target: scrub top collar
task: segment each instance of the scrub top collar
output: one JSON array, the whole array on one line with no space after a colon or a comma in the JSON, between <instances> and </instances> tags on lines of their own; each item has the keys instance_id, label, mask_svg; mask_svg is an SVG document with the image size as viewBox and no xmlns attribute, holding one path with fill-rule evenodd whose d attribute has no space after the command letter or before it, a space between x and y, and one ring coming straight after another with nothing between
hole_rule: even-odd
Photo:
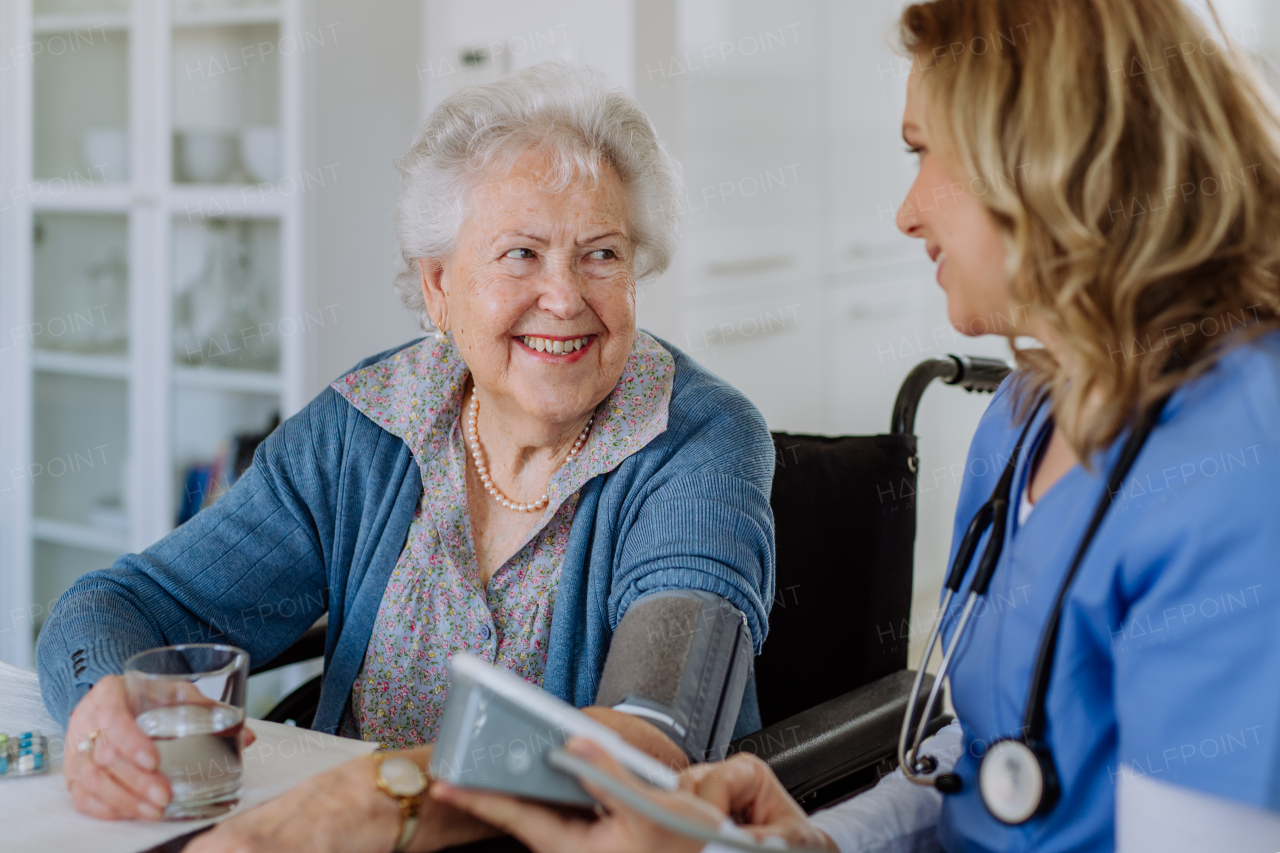
<instances>
[{"instance_id":1,"label":"scrub top collar","mask_svg":"<svg viewBox=\"0 0 1280 853\"><path fill-rule=\"evenodd\" d=\"M1010 496L1007 535L1010 539L1023 525L1019 523L1018 512L1022 497L1026 493L1031 477L1047 447L1054 425L1051 400L1047 400L1033 415L1033 425L1030 432L1031 439L1026 442L1015 466L1014 484ZM1096 452L1093 462L1094 472L1108 472L1115 463L1133 429L1126 427L1105 449ZM1079 462L1071 468L1034 503L1038 509L1040 504L1070 490L1057 488L1065 481L1083 475L1083 466ZM1177 414L1185 404L1183 389L1179 387L1170 398L1160 414L1156 424L1157 430Z\"/></svg>"}]
</instances>

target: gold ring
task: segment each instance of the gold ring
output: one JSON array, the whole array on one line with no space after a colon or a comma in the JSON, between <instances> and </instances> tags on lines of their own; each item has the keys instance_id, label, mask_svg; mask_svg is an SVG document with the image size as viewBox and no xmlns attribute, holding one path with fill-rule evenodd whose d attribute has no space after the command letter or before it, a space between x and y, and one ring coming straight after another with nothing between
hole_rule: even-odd
<instances>
[{"instance_id":1,"label":"gold ring","mask_svg":"<svg viewBox=\"0 0 1280 853\"><path fill-rule=\"evenodd\" d=\"M77 749L80 753L91 757L95 742L101 733L101 729L95 729L85 737L80 739L77 745Z\"/></svg>"}]
</instances>

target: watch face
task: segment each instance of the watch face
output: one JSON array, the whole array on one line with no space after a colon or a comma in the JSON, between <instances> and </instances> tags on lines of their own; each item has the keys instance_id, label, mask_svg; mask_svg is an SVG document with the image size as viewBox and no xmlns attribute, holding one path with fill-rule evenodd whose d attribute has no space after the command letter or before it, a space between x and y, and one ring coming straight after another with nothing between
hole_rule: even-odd
<instances>
[{"instance_id":1,"label":"watch face","mask_svg":"<svg viewBox=\"0 0 1280 853\"><path fill-rule=\"evenodd\" d=\"M396 796L414 796L421 793L426 787L425 779L417 766L411 761L404 758L392 757L382 761L380 767L380 775L389 791Z\"/></svg>"}]
</instances>

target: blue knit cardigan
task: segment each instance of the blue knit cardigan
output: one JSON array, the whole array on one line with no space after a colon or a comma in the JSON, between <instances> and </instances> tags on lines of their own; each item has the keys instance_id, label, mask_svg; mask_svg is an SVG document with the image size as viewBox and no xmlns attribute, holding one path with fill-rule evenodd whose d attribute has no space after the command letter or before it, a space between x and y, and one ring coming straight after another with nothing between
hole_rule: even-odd
<instances>
[{"instance_id":1,"label":"blue knit cardigan","mask_svg":"<svg viewBox=\"0 0 1280 853\"><path fill-rule=\"evenodd\" d=\"M402 549L423 488L419 470L405 441L384 430L329 387L261 444L250 468L224 497L142 553L126 555L109 568L84 575L60 598L38 637L37 658L43 698L51 714L64 724L76 703L101 676L121 672L128 657L147 648L186 642L228 642L248 650L255 665L268 662L300 637L322 614L328 613L324 680L314 729L335 732L365 654L384 590ZM583 486L559 580L543 687L580 708L593 702L613 631L632 602L646 594L675 589L701 589L725 598L745 613L758 654L774 594L773 520L769 500L775 453L764 419L747 399L665 341L676 362L667 430L613 470ZM759 728L753 684L745 695L736 735ZM390 356L398 348L363 361L356 369Z\"/></svg>"}]
</instances>

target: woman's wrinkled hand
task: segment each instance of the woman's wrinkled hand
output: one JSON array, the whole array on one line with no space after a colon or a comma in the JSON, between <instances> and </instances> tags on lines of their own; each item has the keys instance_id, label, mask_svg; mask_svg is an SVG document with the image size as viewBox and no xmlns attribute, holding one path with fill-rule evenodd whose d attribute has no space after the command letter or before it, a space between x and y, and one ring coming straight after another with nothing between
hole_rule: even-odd
<instances>
[{"instance_id":1,"label":"woman's wrinkled hand","mask_svg":"<svg viewBox=\"0 0 1280 853\"><path fill-rule=\"evenodd\" d=\"M68 721L63 767L64 775L76 810L94 817L111 820L139 818L153 820L160 818L170 798L170 787L167 779L158 771L159 755L152 741L139 730L128 705L123 676L104 676L77 704Z\"/></svg>"},{"instance_id":2,"label":"woman's wrinkled hand","mask_svg":"<svg viewBox=\"0 0 1280 853\"><path fill-rule=\"evenodd\" d=\"M367 759L355 759L297 785L282 795L262 805L227 818L209 832L197 837L186 849L189 853L264 853L268 851L305 851L312 853L347 851L351 853L386 853L393 846L399 823L400 810L396 802L375 787L375 764Z\"/></svg>"},{"instance_id":3,"label":"woman's wrinkled hand","mask_svg":"<svg viewBox=\"0 0 1280 853\"><path fill-rule=\"evenodd\" d=\"M78 703L68 721L62 770L75 807L84 814L107 820L135 819L158 820L172 796L169 781L159 770L159 754L150 738L142 733L129 706L123 676L103 676ZM246 725L243 730L243 747L251 744L256 738Z\"/></svg>"},{"instance_id":4,"label":"woman's wrinkled hand","mask_svg":"<svg viewBox=\"0 0 1280 853\"><path fill-rule=\"evenodd\" d=\"M267 803L227 818L209 832L196 838L185 850L190 853L384 853L392 849L401 828L399 803L376 787L376 764L367 758L357 758L306 781ZM497 831L464 812L424 797L420 811L418 829L407 849L424 853L495 836ZM431 746L399 753L423 767L429 759Z\"/></svg>"},{"instance_id":5,"label":"woman's wrinkled hand","mask_svg":"<svg viewBox=\"0 0 1280 853\"><path fill-rule=\"evenodd\" d=\"M751 754L737 754L724 761L695 765L682 775L682 786L730 817L759 840L774 837L783 839L788 846L833 851L837 849L829 837L810 823L805 812L790 795L765 762Z\"/></svg>"},{"instance_id":6,"label":"woman's wrinkled hand","mask_svg":"<svg viewBox=\"0 0 1280 853\"><path fill-rule=\"evenodd\" d=\"M598 817L578 811L560 810L498 794L462 789L439 782L434 783L429 793L432 798L465 811L514 836L537 853L693 853L703 849L704 844L671 832L640 815L608 793L583 780L583 787L604 806L605 813ZM715 831L726 815L687 791L660 792L641 783L598 746L588 740L575 737L565 746L570 752L595 766L668 811Z\"/></svg>"}]
</instances>

